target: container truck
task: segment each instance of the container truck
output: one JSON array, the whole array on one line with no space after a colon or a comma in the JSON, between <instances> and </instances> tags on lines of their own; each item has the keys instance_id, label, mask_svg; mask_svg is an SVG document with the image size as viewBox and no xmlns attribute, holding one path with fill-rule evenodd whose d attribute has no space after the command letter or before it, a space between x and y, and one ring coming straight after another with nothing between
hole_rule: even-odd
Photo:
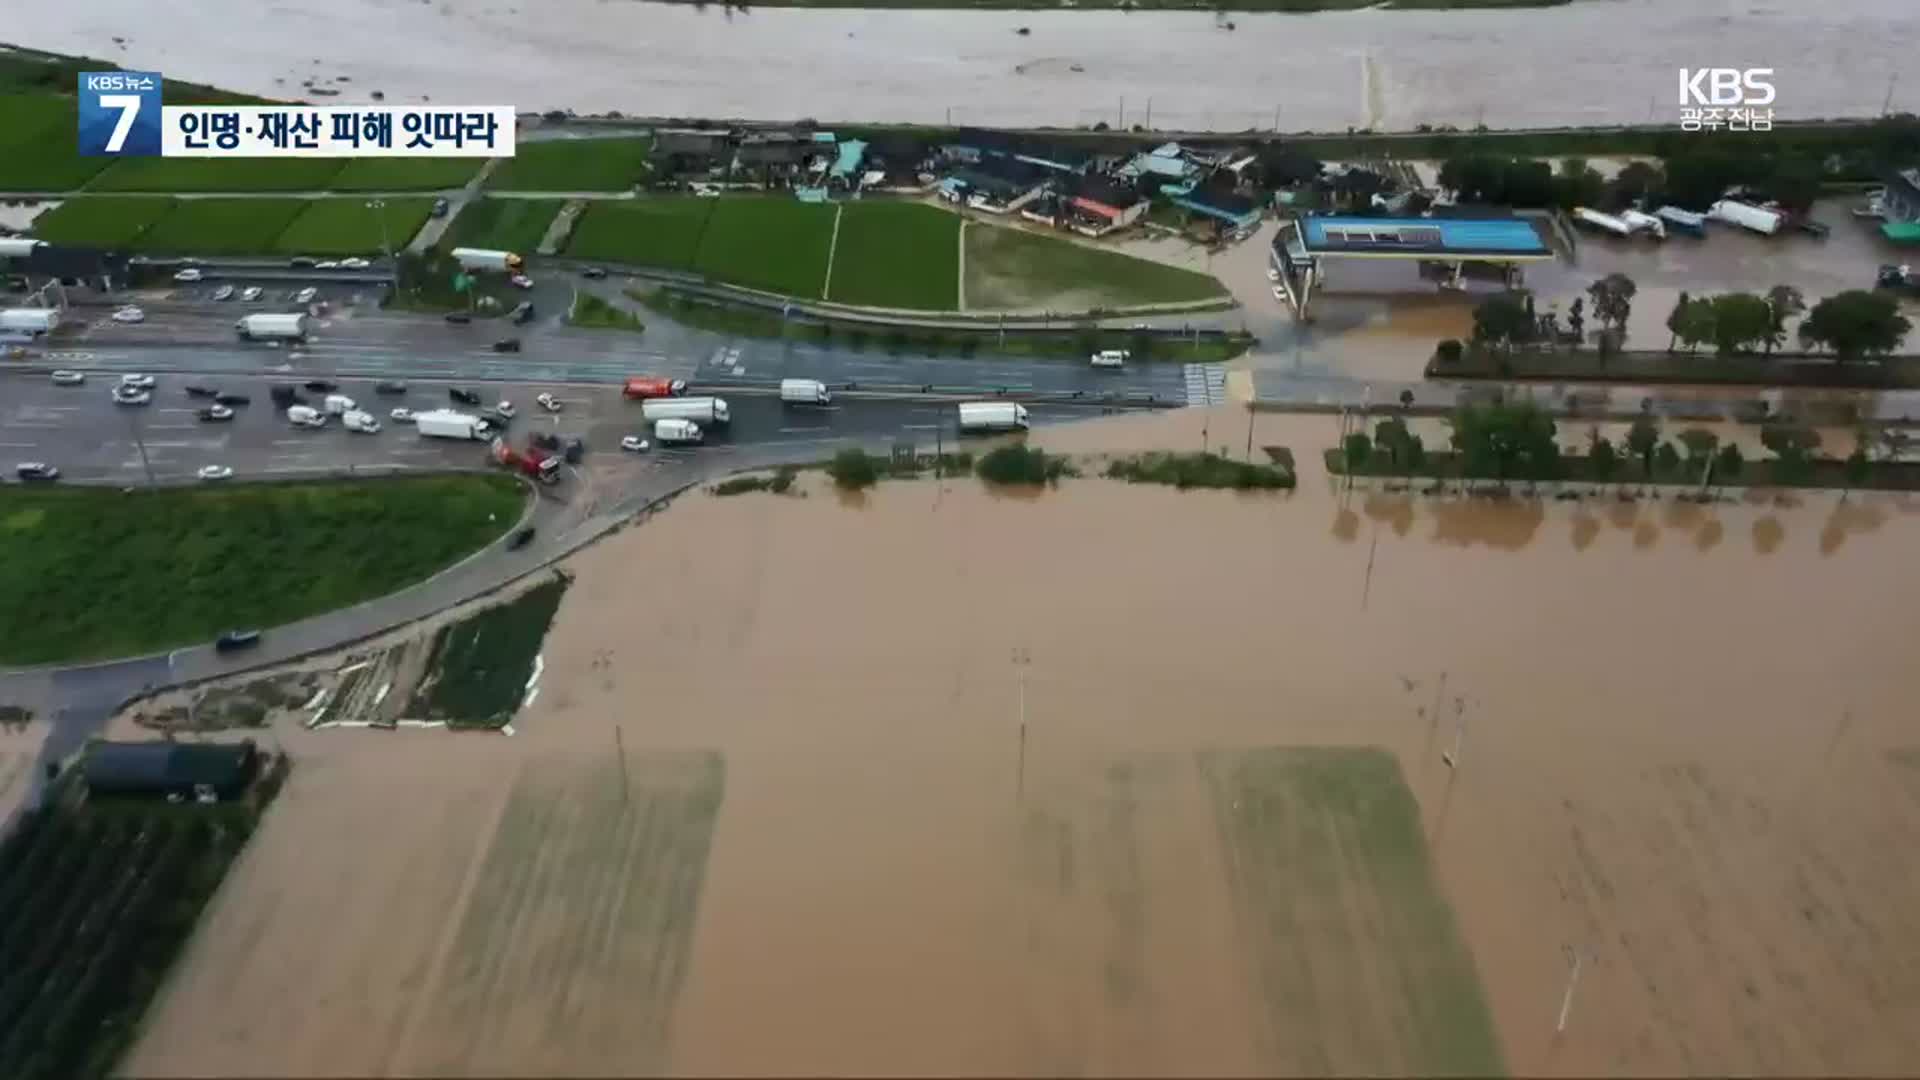
<instances>
[{"instance_id":1,"label":"container truck","mask_svg":"<svg viewBox=\"0 0 1920 1080\"><path fill-rule=\"evenodd\" d=\"M1630 236L1633 230L1629 224L1620 218L1583 207L1576 207L1572 213L1576 221L1590 228L1622 237Z\"/></svg>"},{"instance_id":2,"label":"container truck","mask_svg":"<svg viewBox=\"0 0 1920 1080\"><path fill-rule=\"evenodd\" d=\"M448 410L432 410L414 414L414 424L422 436L472 440L484 440L492 437L492 425L482 417Z\"/></svg>"},{"instance_id":3,"label":"container truck","mask_svg":"<svg viewBox=\"0 0 1920 1080\"><path fill-rule=\"evenodd\" d=\"M1739 226L1764 235L1774 235L1779 231L1785 217L1782 213L1734 200L1720 200L1712 205L1708 216L1719 221Z\"/></svg>"},{"instance_id":4,"label":"container truck","mask_svg":"<svg viewBox=\"0 0 1920 1080\"><path fill-rule=\"evenodd\" d=\"M655 421L653 429L655 443L662 445L679 445L698 444L703 441L703 434L698 425L689 420L668 418Z\"/></svg>"},{"instance_id":5,"label":"container truck","mask_svg":"<svg viewBox=\"0 0 1920 1080\"><path fill-rule=\"evenodd\" d=\"M1704 235L1707 218L1702 214L1685 210L1676 206L1666 205L1655 210L1655 216L1664 222L1670 229L1700 236Z\"/></svg>"},{"instance_id":6,"label":"container truck","mask_svg":"<svg viewBox=\"0 0 1920 1080\"><path fill-rule=\"evenodd\" d=\"M657 421L661 419L684 419L703 424L727 424L731 418L726 400L716 397L688 397L684 398L650 399L643 402L643 418L649 421Z\"/></svg>"},{"instance_id":7,"label":"container truck","mask_svg":"<svg viewBox=\"0 0 1920 1080\"><path fill-rule=\"evenodd\" d=\"M968 402L958 404L959 427L962 432L976 433L982 432L1024 430L1029 427L1028 411L1021 404L1006 402Z\"/></svg>"},{"instance_id":8,"label":"container truck","mask_svg":"<svg viewBox=\"0 0 1920 1080\"><path fill-rule=\"evenodd\" d=\"M684 380L655 377L631 377L626 380L623 389L623 396L632 400L640 400L665 397L678 397L684 395L688 387Z\"/></svg>"},{"instance_id":9,"label":"container truck","mask_svg":"<svg viewBox=\"0 0 1920 1080\"><path fill-rule=\"evenodd\" d=\"M501 271L517 273L523 269L523 261L520 255L508 251L460 247L452 250L451 255L462 268L469 270Z\"/></svg>"},{"instance_id":10,"label":"container truck","mask_svg":"<svg viewBox=\"0 0 1920 1080\"><path fill-rule=\"evenodd\" d=\"M22 237L5 237L0 239L0 258L29 258L34 250L44 245L45 241Z\"/></svg>"},{"instance_id":11,"label":"container truck","mask_svg":"<svg viewBox=\"0 0 1920 1080\"><path fill-rule=\"evenodd\" d=\"M287 419L296 426L319 428L325 425L326 415L306 405L294 405L287 408L286 413Z\"/></svg>"},{"instance_id":12,"label":"container truck","mask_svg":"<svg viewBox=\"0 0 1920 1080\"><path fill-rule=\"evenodd\" d=\"M495 438L490 446L495 463L519 472L544 484L556 483L559 477L560 460L533 446L523 451L517 450L510 445L505 438Z\"/></svg>"},{"instance_id":13,"label":"container truck","mask_svg":"<svg viewBox=\"0 0 1920 1080\"><path fill-rule=\"evenodd\" d=\"M0 309L0 331L37 336L51 332L59 325L59 313L57 309L37 308Z\"/></svg>"},{"instance_id":14,"label":"container truck","mask_svg":"<svg viewBox=\"0 0 1920 1080\"><path fill-rule=\"evenodd\" d=\"M244 316L235 323L237 335L243 340L304 340L308 334L309 324L308 316L299 313L287 314L260 313Z\"/></svg>"},{"instance_id":15,"label":"container truck","mask_svg":"<svg viewBox=\"0 0 1920 1080\"><path fill-rule=\"evenodd\" d=\"M780 399L784 404L825 406L831 402L831 392L823 381L811 379L790 379L782 379L780 386Z\"/></svg>"},{"instance_id":16,"label":"container truck","mask_svg":"<svg viewBox=\"0 0 1920 1080\"><path fill-rule=\"evenodd\" d=\"M1643 232L1662 240L1666 238L1666 225L1659 217L1634 209L1625 209L1618 217L1636 233Z\"/></svg>"}]
</instances>

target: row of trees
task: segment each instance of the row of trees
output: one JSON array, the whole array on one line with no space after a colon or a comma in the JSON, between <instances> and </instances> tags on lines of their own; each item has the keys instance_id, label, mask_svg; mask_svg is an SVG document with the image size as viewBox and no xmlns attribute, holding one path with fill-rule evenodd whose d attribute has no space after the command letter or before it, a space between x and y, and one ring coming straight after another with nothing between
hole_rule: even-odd
<instances>
[{"instance_id":1,"label":"row of trees","mask_svg":"<svg viewBox=\"0 0 1920 1080\"><path fill-rule=\"evenodd\" d=\"M1571 157L1560 160L1557 168L1542 159L1478 153L1461 154L1444 161L1438 176L1440 187L1453 191L1460 202L1530 208L1587 206L1606 210L1670 204L1697 211L1704 211L1733 187L1745 188L1753 198L1774 201L1790 211L1805 212L1819 195L1825 175L1824 165L1816 156L1774 153L1759 141L1725 140L1691 145L1667 155L1660 164L1636 159L1608 181L1583 158Z\"/></svg>"},{"instance_id":2,"label":"row of trees","mask_svg":"<svg viewBox=\"0 0 1920 1080\"><path fill-rule=\"evenodd\" d=\"M1490 296L1476 307L1473 318L1475 342L1500 349L1546 343L1567 343L1577 346L1584 342L1589 309L1603 332L1611 331L1615 339L1624 335L1638 285L1624 274L1614 273L1592 282L1585 296L1575 298L1563 320L1557 311L1538 312L1530 290L1512 290Z\"/></svg>"}]
</instances>

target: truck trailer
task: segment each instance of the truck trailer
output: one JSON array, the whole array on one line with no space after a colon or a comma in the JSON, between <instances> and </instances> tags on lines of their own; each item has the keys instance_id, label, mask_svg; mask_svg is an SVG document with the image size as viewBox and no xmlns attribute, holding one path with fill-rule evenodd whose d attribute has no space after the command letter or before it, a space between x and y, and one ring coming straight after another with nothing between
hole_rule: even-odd
<instances>
[{"instance_id":1,"label":"truck trailer","mask_svg":"<svg viewBox=\"0 0 1920 1080\"><path fill-rule=\"evenodd\" d=\"M242 340L303 340L307 337L309 326L308 316L304 314L279 314L261 313L244 316L235 323L236 332Z\"/></svg>"},{"instance_id":2,"label":"truck trailer","mask_svg":"<svg viewBox=\"0 0 1920 1080\"><path fill-rule=\"evenodd\" d=\"M0 237L0 258L29 258L36 249L45 246L45 241L24 237Z\"/></svg>"},{"instance_id":3,"label":"truck trailer","mask_svg":"<svg viewBox=\"0 0 1920 1080\"><path fill-rule=\"evenodd\" d=\"M966 433L1024 430L1029 427L1028 411L1021 404L1006 402L967 402L958 404L959 430Z\"/></svg>"},{"instance_id":4,"label":"truck trailer","mask_svg":"<svg viewBox=\"0 0 1920 1080\"><path fill-rule=\"evenodd\" d=\"M1579 223L1592 229L1621 237L1627 237L1632 235L1633 230L1629 223L1620 218L1584 207L1576 207L1572 212L1574 219Z\"/></svg>"},{"instance_id":5,"label":"truck trailer","mask_svg":"<svg viewBox=\"0 0 1920 1080\"><path fill-rule=\"evenodd\" d=\"M1666 239L1666 225L1662 219L1652 214L1629 208L1622 211L1618 218L1636 233L1643 232L1662 240Z\"/></svg>"},{"instance_id":6,"label":"truck trailer","mask_svg":"<svg viewBox=\"0 0 1920 1080\"><path fill-rule=\"evenodd\" d=\"M449 410L430 410L414 414L414 425L422 436L482 441L491 438L493 433L492 425L481 417Z\"/></svg>"},{"instance_id":7,"label":"truck trailer","mask_svg":"<svg viewBox=\"0 0 1920 1080\"><path fill-rule=\"evenodd\" d=\"M525 451L517 450L504 438L495 438L491 445L491 452L496 463L519 472L543 484L553 484L559 480L560 459L536 447L529 446Z\"/></svg>"},{"instance_id":8,"label":"truck trailer","mask_svg":"<svg viewBox=\"0 0 1920 1080\"><path fill-rule=\"evenodd\" d=\"M450 254L461 267L468 270L496 271L518 273L523 269L524 261L520 255L509 251L460 247L453 249Z\"/></svg>"},{"instance_id":9,"label":"truck trailer","mask_svg":"<svg viewBox=\"0 0 1920 1080\"><path fill-rule=\"evenodd\" d=\"M799 378L790 378L781 380L779 389L780 399L784 404L825 406L831 403L831 393L826 384L820 380Z\"/></svg>"},{"instance_id":10,"label":"truck trailer","mask_svg":"<svg viewBox=\"0 0 1920 1080\"><path fill-rule=\"evenodd\" d=\"M663 419L685 419L702 425L717 424L727 424L730 420L730 414L726 400L716 397L688 397L680 398L649 399L643 402L642 411L643 418L648 421L657 421Z\"/></svg>"},{"instance_id":11,"label":"truck trailer","mask_svg":"<svg viewBox=\"0 0 1920 1080\"><path fill-rule=\"evenodd\" d=\"M58 326L60 319L59 310L50 308L17 308L0 311L0 331L38 336L51 332Z\"/></svg>"},{"instance_id":12,"label":"truck trailer","mask_svg":"<svg viewBox=\"0 0 1920 1080\"><path fill-rule=\"evenodd\" d=\"M1704 235L1707 219L1705 215L1670 205L1663 205L1653 213L1671 229L1699 236Z\"/></svg>"},{"instance_id":13,"label":"truck trailer","mask_svg":"<svg viewBox=\"0 0 1920 1080\"><path fill-rule=\"evenodd\" d=\"M625 380L622 391L625 398L632 400L644 400L653 398L678 397L686 394L687 384L684 380L661 377L631 377Z\"/></svg>"},{"instance_id":14,"label":"truck trailer","mask_svg":"<svg viewBox=\"0 0 1920 1080\"><path fill-rule=\"evenodd\" d=\"M1708 216L1715 220L1739 226L1764 235L1774 235L1780 230L1786 215L1776 211L1733 200L1720 200L1712 205Z\"/></svg>"}]
</instances>

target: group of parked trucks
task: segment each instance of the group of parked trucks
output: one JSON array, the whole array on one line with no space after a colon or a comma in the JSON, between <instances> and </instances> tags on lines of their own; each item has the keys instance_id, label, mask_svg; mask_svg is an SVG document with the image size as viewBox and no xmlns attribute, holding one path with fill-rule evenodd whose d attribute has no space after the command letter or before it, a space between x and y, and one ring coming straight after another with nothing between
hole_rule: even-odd
<instances>
[{"instance_id":1,"label":"group of parked trucks","mask_svg":"<svg viewBox=\"0 0 1920 1080\"><path fill-rule=\"evenodd\" d=\"M1615 215L1577 206L1571 213L1575 221L1589 229L1625 238L1643 234L1664 240L1673 231L1703 237L1709 220L1737 226L1762 235L1775 236L1788 224L1789 216L1783 211L1732 199L1723 199L1715 202L1704 215L1672 206L1662 206L1650 213L1634 209L1626 209ZM1801 223L1805 230L1819 234L1825 230L1811 221Z\"/></svg>"}]
</instances>

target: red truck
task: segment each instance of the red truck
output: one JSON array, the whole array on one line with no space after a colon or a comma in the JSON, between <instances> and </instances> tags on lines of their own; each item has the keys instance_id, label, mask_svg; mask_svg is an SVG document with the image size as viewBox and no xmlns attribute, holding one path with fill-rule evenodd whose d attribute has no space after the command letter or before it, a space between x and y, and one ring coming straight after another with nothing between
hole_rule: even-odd
<instances>
[{"instance_id":1,"label":"red truck","mask_svg":"<svg viewBox=\"0 0 1920 1080\"><path fill-rule=\"evenodd\" d=\"M514 448L503 438L496 438L492 444L492 453L495 461L502 466L517 470L543 484L552 484L559 480L560 459L534 447L521 451Z\"/></svg>"},{"instance_id":2,"label":"red truck","mask_svg":"<svg viewBox=\"0 0 1920 1080\"><path fill-rule=\"evenodd\" d=\"M680 396L686 393L687 385L684 380L655 377L631 377L626 380L623 389L623 396L632 400Z\"/></svg>"}]
</instances>

